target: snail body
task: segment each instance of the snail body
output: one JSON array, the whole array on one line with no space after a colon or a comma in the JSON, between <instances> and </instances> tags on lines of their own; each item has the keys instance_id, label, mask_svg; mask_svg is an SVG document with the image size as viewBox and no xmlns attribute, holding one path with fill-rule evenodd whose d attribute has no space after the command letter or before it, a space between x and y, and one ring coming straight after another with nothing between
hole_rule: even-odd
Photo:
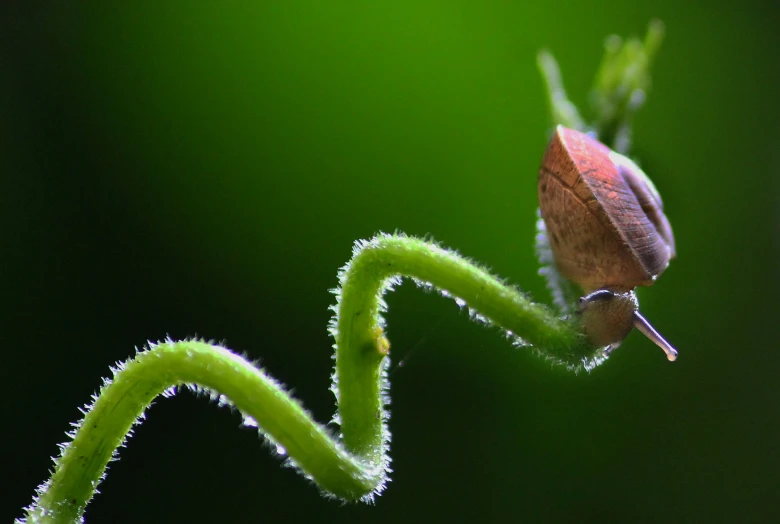
<instances>
[{"instance_id":1,"label":"snail body","mask_svg":"<svg viewBox=\"0 0 780 524\"><path fill-rule=\"evenodd\" d=\"M665 351L669 360L674 360L678 353L652 327L639 312L634 289L638 286L650 286L662 274L675 254L675 245L671 227L664 213L660 195L650 180L634 162L587 135L558 125L549 143L539 171L538 188L540 210L556 266L561 275L581 288L586 294L580 301L579 313L585 332L595 345L613 350L635 326Z\"/></svg>"}]
</instances>

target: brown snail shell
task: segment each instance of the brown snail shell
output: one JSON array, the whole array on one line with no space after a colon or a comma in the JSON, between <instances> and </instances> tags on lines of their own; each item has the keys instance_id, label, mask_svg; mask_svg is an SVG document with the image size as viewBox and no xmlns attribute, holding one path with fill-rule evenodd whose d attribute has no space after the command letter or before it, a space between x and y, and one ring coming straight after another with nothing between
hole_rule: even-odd
<instances>
[{"instance_id":1,"label":"brown snail shell","mask_svg":"<svg viewBox=\"0 0 780 524\"><path fill-rule=\"evenodd\" d=\"M562 276L581 287L588 295L581 299L580 312L585 331L595 345L616 347L634 326L638 328L666 351L670 360L676 359L676 352L639 313L633 289L637 286L650 286L662 274L675 254L675 244L670 224L664 213L661 198L651 181L635 163L584 133L558 125L549 143L540 167L538 187L540 209L556 265Z\"/></svg>"},{"instance_id":2,"label":"brown snail shell","mask_svg":"<svg viewBox=\"0 0 780 524\"><path fill-rule=\"evenodd\" d=\"M558 268L562 275L588 292L602 288L627 291L639 285L649 286L665 270L674 254L674 241L670 225L664 214L660 196L647 178L635 164L584 133L558 126L549 144L540 168L538 185L540 209L548 232L550 245Z\"/></svg>"}]
</instances>

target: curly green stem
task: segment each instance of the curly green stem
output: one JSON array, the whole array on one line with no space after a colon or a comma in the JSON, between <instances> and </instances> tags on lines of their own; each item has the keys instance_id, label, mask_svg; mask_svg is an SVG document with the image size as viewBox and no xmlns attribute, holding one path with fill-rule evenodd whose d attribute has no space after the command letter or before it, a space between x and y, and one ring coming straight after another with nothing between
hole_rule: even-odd
<instances>
[{"instance_id":1,"label":"curly green stem","mask_svg":"<svg viewBox=\"0 0 780 524\"><path fill-rule=\"evenodd\" d=\"M371 240L357 243L352 261L342 270L331 331L336 341L336 362L332 388L339 408L334 420L342 426L337 436L318 423L278 383L243 358L222 347L200 341L169 341L153 346L113 369L114 380L107 380L70 437L74 440L62 446L52 477L41 486L23 521L53 523L80 522L86 508L106 470L108 464L156 395L173 393L178 385L186 385L242 412L246 425L255 426L302 473L325 492L343 500L369 502L384 489L389 471L385 370L388 363L389 343L384 335L383 294L403 276L412 278L420 285L433 287L452 297L476 319L503 329L517 345L529 345L542 357L574 370L591 369L603 361L602 351L589 345L575 321L560 319L543 306L531 302L521 291L503 282L469 260L432 243L400 235L379 235ZM649 85L649 68L662 38L664 26L654 21L643 44L634 38L624 43L615 37L607 40L605 55L593 90L593 104L597 113L593 128L618 151L625 153L629 145L631 118L644 100L643 94ZM567 99L558 66L551 54L542 51L537 60L547 86L553 123L584 131L588 130L576 107ZM573 310L574 297L554 269L542 228L536 241L544 272L562 314Z\"/></svg>"},{"instance_id":2,"label":"curly green stem","mask_svg":"<svg viewBox=\"0 0 780 524\"><path fill-rule=\"evenodd\" d=\"M233 405L243 414L245 423L256 427L305 475L324 491L343 500L370 500L384 489L388 473L388 442L385 370L389 345L383 331L383 295L402 276L414 278L420 285L431 286L456 299L461 306L468 306L474 317L501 328L522 343L532 344L539 355L574 369L591 368L602 361L601 351L589 346L575 323L557 318L543 306L530 302L522 292L508 285L464 257L429 242L400 235L382 235L357 244L351 262L341 271L341 284L331 330L336 340L336 366L333 387L338 403L337 421L342 425L339 438L317 423L281 386L250 362L222 347L199 341L167 342L152 346L114 369L114 380L108 380L76 429L71 442L63 446L51 479L41 486L33 505L27 508L26 522L78 522L113 456L156 395L171 393L182 383L209 394L221 404Z\"/></svg>"}]
</instances>

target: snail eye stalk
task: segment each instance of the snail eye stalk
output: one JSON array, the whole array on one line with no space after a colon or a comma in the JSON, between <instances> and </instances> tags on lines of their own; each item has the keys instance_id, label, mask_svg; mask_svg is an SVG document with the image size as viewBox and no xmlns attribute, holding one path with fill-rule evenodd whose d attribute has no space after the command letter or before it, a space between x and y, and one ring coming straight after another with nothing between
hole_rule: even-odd
<instances>
[{"instance_id":1,"label":"snail eye stalk","mask_svg":"<svg viewBox=\"0 0 780 524\"><path fill-rule=\"evenodd\" d=\"M674 361L677 359L678 353L676 349L657 332L654 328L638 311L634 311L633 317L634 323L634 327L640 331L663 350L666 354L669 361Z\"/></svg>"}]
</instances>

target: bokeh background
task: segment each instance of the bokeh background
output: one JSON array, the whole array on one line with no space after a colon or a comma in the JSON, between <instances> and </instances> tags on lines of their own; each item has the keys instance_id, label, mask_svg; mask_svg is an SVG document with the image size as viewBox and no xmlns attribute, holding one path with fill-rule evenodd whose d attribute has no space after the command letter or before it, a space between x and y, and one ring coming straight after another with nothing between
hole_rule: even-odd
<instances>
[{"instance_id":1,"label":"bokeh background","mask_svg":"<svg viewBox=\"0 0 780 524\"><path fill-rule=\"evenodd\" d=\"M499 332L473 324L454 303L406 284L389 296L388 330L395 362L417 349L392 376L393 481L374 507L333 503L271 455L237 415L187 393L154 403L88 509L87 522L404 521L770 522L780 514L778 266L780 251L780 66L777 10L770 2L581 2L451 1L427 2L259 2L252 6L175 2L76 7L55 3L3 7L0 22L0 184L2 324L3 520L18 516L46 475L57 444L114 362L127 358L148 339L200 335L257 358L323 422L332 417L331 344L326 329L337 269L349 259L352 242L383 230L430 236L491 267L540 299L549 301L533 254L536 172L549 133L546 100L535 65L536 50L547 46L560 61L569 95L584 108L606 34L641 35L652 17L664 20L667 31L647 105L636 118L634 155L659 187L677 238L678 258L653 288L640 291L642 311L682 353L673 365L641 335L633 334L604 367L576 376L510 346Z\"/></svg>"}]
</instances>

